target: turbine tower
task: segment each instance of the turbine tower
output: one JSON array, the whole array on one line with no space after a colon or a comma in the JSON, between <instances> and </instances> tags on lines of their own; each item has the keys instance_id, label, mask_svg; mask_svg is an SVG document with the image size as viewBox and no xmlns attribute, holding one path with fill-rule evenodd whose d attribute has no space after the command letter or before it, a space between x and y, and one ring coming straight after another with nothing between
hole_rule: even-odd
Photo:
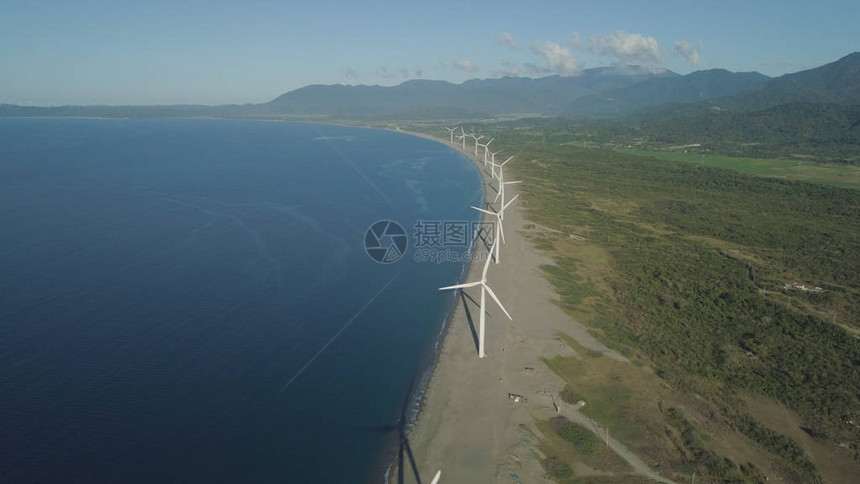
<instances>
[{"instance_id":1,"label":"turbine tower","mask_svg":"<svg viewBox=\"0 0 860 484\"><path fill-rule=\"evenodd\" d=\"M484 150L484 163L485 167L488 161L487 157L489 151L488 148L489 144L493 142L495 138L491 138L486 144L482 145L485 149Z\"/></svg>"},{"instance_id":2,"label":"turbine tower","mask_svg":"<svg viewBox=\"0 0 860 484\"><path fill-rule=\"evenodd\" d=\"M477 146L484 147L484 164L486 167L486 165L488 161L488 147L490 143L495 139L491 138L486 144L477 144L476 147L477 149Z\"/></svg>"},{"instance_id":3,"label":"turbine tower","mask_svg":"<svg viewBox=\"0 0 860 484\"><path fill-rule=\"evenodd\" d=\"M501 198L501 204L500 217L503 218L504 216L504 209L509 205L505 203L505 185L518 184L523 182L519 181L513 181L505 182L504 180L503 169L500 165L499 169L498 186L499 186L496 197L495 196L493 204Z\"/></svg>"},{"instance_id":4,"label":"turbine tower","mask_svg":"<svg viewBox=\"0 0 860 484\"><path fill-rule=\"evenodd\" d=\"M458 126L456 126L452 128L444 127L444 129L448 130L450 134L450 144L454 145L453 144L453 133L456 131L457 127Z\"/></svg>"},{"instance_id":5,"label":"turbine tower","mask_svg":"<svg viewBox=\"0 0 860 484\"><path fill-rule=\"evenodd\" d=\"M494 178L498 178L495 172L495 168L499 168L501 172L501 167L508 163L515 156L511 155L506 161L501 163L502 164L497 164L493 163L491 166L491 177Z\"/></svg>"},{"instance_id":6,"label":"turbine tower","mask_svg":"<svg viewBox=\"0 0 860 484\"><path fill-rule=\"evenodd\" d=\"M495 165L495 161L494 159L495 155L500 153L505 150L501 149L503 150L501 150L494 152L490 152L491 158L490 164Z\"/></svg>"},{"instance_id":7,"label":"turbine tower","mask_svg":"<svg viewBox=\"0 0 860 484\"><path fill-rule=\"evenodd\" d=\"M505 243L504 231L502 221L502 215L505 209L513 203L517 199L519 195L517 195L503 206L499 212L490 211L472 206L470 207L486 214L495 216L497 220L495 231L495 242L497 242L501 236L502 243ZM500 247L498 243L494 243L496 264L500 264Z\"/></svg>"},{"instance_id":8,"label":"turbine tower","mask_svg":"<svg viewBox=\"0 0 860 484\"><path fill-rule=\"evenodd\" d=\"M465 139L467 135L463 130L461 126L461 132L462 134L456 139L461 140L462 140L462 148L464 149L466 148L466 144Z\"/></svg>"},{"instance_id":9,"label":"turbine tower","mask_svg":"<svg viewBox=\"0 0 860 484\"><path fill-rule=\"evenodd\" d=\"M478 141L486 136L475 137L474 135L470 135L475 139L475 156L477 159L478 155Z\"/></svg>"},{"instance_id":10,"label":"turbine tower","mask_svg":"<svg viewBox=\"0 0 860 484\"><path fill-rule=\"evenodd\" d=\"M503 306L500 301L492 290L487 284L487 274L491 257L488 257L484 265L481 280L457 285L438 288L442 290L463 289L473 287L480 285L481 289L480 306L479 331L478 354L479 358L485 358L484 348L485 328L485 295L487 292L511 321L513 319ZM489 252L491 255L497 243L498 245L498 240L495 241Z\"/></svg>"}]
</instances>

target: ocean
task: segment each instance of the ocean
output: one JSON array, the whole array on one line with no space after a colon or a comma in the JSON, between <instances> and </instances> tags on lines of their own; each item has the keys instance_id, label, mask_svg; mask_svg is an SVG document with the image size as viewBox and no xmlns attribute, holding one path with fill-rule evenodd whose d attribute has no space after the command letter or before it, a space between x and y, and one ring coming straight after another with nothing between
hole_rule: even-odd
<instances>
[{"instance_id":1,"label":"ocean","mask_svg":"<svg viewBox=\"0 0 860 484\"><path fill-rule=\"evenodd\" d=\"M0 482L167 482L380 482L414 413L456 295L436 289L461 279L469 246L454 237L434 237L433 227L462 226L480 220L470 205L480 206L483 196L480 175L468 158L442 144L396 132L313 124L226 120L0 119ZM386 252L389 263L376 262L365 249L368 239L403 251ZM398 222L407 238L391 231L368 234L368 228L383 219ZM452 262L416 261L430 250L444 251Z\"/></svg>"}]
</instances>

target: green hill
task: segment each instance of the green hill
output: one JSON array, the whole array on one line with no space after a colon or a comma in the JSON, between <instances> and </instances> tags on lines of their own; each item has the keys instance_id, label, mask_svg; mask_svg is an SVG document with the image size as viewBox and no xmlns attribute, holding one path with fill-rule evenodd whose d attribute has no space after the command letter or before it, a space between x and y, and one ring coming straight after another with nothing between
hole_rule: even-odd
<instances>
[{"instance_id":1,"label":"green hill","mask_svg":"<svg viewBox=\"0 0 860 484\"><path fill-rule=\"evenodd\" d=\"M648 107L670 103L692 103L736 94L756 88L767 82L770 78L757 72L748 72L734 73L720 68L695 72L683 76L649 79L629 86L603 91L599 93L587 95L573 101L562 114L567 117L611 116L638 111Z\"/></svg>"},{"instance_id":2,"label":"green hill","mask_svg":"<svg viewBox=\"0 0 860 484\"><path fill-rule=\"evenodd\" d=\"M604 67L584 70L579 76L550 76L542 78L504 77L497 79L477 79L455 84L444 81L412 80L391 87L379 86L313 85L286 93L266 104L266 108L273 111L293 114L380 118L390 117L431 117L442 118L483 117L506 114L558 114L570 101L597 91L631 85L649 79L678 76L670 71L655 72L626 65L624 69Z\"/></svg>"},{"instance_id":3,"label":"green hill","mask_svg":"<svg viewBox=\"0 0 860 484\"><path fill-rule=\"evenodd\" d=\"M765 109L786 103L815 103L860 104L860 52L855 52L836 61L819 67L779 77L763 84L758 88L739 95L714 100L713 104L722 109L741 111L752 111Z\"/></svg>"}]
</instances>

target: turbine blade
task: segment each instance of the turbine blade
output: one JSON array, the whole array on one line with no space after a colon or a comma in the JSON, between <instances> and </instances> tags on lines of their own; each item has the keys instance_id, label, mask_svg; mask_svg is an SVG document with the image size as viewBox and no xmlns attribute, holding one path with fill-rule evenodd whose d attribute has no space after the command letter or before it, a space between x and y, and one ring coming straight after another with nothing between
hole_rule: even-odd
<instances>
[{"instance_id":1,"label":"turbine blade","mask_svg":"<svg viewBox=\"0 0 860 484\"><path fill-rule=\"evenodd\" d=\"M441 476L441 469L437 471L430 484L438 484L439 481Z\"/></svg>"},{"instance_id":2,"label":"turbine blade","mask_svg":"<svg viewBox=\"0 0 860 484\"><path fill-rule=\"evenodd\" d=\"M479 281L477 282L472 282L458 285L442 287L437 290L443 291L442 290L460 289L472 287L473 287L478 285L482 283Z\"/></svg>"},{"instance_id":3,"label":"turbine blade","mask_svg":"<svg viewBox=\"0 0 860 484\"><path fill-rule=\"evenodd\" d=\"M503 182L506 184L518 184L523 182L521 181L511 181L507 182Z\"/></svg>"},{"instance_id":4,"label":"turbine blade","mask_svg":"<svg viewBox=\"0 0 860 484\"><path fill-rule=\"evenodd\" d=\"M486 281L486 277L489 266L492 259L491 255L494 253L495 247L498 242L499 241L495 240L489 251L488 256L483 269L482 276L482 281L478 284L483 284L486 286L484 283Z\"/></svg>"},{"instance_id":5,"label":"turbine blade","mask_svg":"<svg viewBox=\"0 0 860 484\"><path fill-rule=\"evenodd\" d=\"M483 285L486 290L489 294L502 310L507 317L511 320L512 320L512 318L500 301L489 286L488 285L484 283Z\"/></svg>"},{"instance_id":6,"label":"turbine blade","mask_svg":"<svg viewBox=\"0 0 860 484\"><path fill-rule=\"evenodd\" d=\"M514 156L513 155L509 157L506 161L501 164L501 166L503 166L510 161L511 161Z\"/></svg>"},{"instance_id":7,"label":"turbine blade","mask_svg":"<svg viewBox=\"0 0 860 484\"><path fill-rule=\"evenodd\" d=\"M504 234L502 221L501 217L498 217L499 230L500 236L501 234L501 239L503 243L506 243Z\"/></svg>"},{"instance_id":8,"label":"turbine blade","mask_svg":"<svg viewBox=\"0 0 860 484\"><path fill-rule=\"evenodd\" d=\"M518 194L515 196L509 201L505 204L503 210L507 208L509 206L518 198L519 194Z\"/></svg>"},{"instance_id":9,"label":"turbine blade","mask_svg":"<svg viewBox=\"0 0 860 484\"><path fill-rule=\"evenodd\" d=\"M499 215L495 212L494 212L483 209L477 207L471 206L471 208L487 214L494 215L494 216Z\"/></svg>"}]
</instances>

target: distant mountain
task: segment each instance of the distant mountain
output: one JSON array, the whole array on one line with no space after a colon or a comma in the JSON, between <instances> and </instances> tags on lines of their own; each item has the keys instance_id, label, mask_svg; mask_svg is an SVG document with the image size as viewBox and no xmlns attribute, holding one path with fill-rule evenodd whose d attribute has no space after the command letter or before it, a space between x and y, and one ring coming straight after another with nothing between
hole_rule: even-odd
<instances>
[{"instance_id":1,"label":"distant mountain","mask_svg":"<svg viewBox=\"0 0 860 484\"><path fill-rule=\"evenodd\" d=\"M743 72L735 73L722 69L711 69L680 76L653 78L624 87L611 89L580 97L572 102L563 112L563 116L576 118L599 116L603 117L635 112L648 107L671 103L692 103L741 93L759 87L771 78L757 72Z\"/></svg>"},{"instance_id":2,"label":"distant mountain","mask_svg":"<svg viewBox=\"0 0 860 484\"><path fill-rule=\"evenodd\" d=\"M752 111L764 109L783 104L800 102L811 103L860 104L860 52L855 52L836 61L819 67L782 76L763 84L757 88L745 93L713 101L714 105L722 109L737 111Z\"/></svg>"},{"instance_id":3,"label":"distant mountain","mask_svg":"<svg viewBox=\"0 0 860 484\"><path fill-rule=\"evenodd\" d=\"M505 115L561 115L567 117L600 117L607 118L635 113L639 119L663 119L706 115L715 112L755 111L790 103L860 104L860 53L853 53L835 62L816 68L771 79L757 72L735 73L720 69L700 71L682 76L670 71L623 65L586 69L577 76L550 76L541 78L505 77L494 79L473 79L457 85L446 81L412 80L393 86L341 85L312 85L288 92L266 103L256 104L213 106L174 105L170 106L86 106L30 107L0 105L0 116L211 117L262 117L389 119L448 119L481 118Z\"/></svg>"},{"instance_id":4,"label":"distant mountain","mask_svg":"<svg viewBox=\"0 0 860 484\"><path fill-rule=\"evenodd\" d=\"M500 115L533 114L556 115L575 98L598 91L628 86L649 79L677 77L675 73L662 69L656 70L634 66L618 66L586 69L578 76L550 76L541 78L509 77L470 80L459 84L435 80L410 80L394 86L340 85L312 85L288 92L267 103L257 104L210 106L188 105L147 106L77 106L29 107L10 105L0 105L0 116L94 116L119 117L244 116L295 116L376 119L418 118L433 119L456 118L480 118Z\"/></svg>"},{"instance_id":5,"label":"distant mountain","mask_svg":"<svg viewBox=\"0 0 860 484\"><path fill-rule=\"evenodd\" d=\"M673 72L665 70L654 71L634 66L585 69L579 76L551 76L542 78L504 77L497 79L477 79L455 84L444 81L413 80L391 87L376 86L312 85L283 94L265 105L267 110L300 115L326 115L356 117L397 117L420 116L445 117L481 117L505 114L557 114L572 100L596 91L627 86L649 79L678 76Z\"/></svg>"}]
</instances>

